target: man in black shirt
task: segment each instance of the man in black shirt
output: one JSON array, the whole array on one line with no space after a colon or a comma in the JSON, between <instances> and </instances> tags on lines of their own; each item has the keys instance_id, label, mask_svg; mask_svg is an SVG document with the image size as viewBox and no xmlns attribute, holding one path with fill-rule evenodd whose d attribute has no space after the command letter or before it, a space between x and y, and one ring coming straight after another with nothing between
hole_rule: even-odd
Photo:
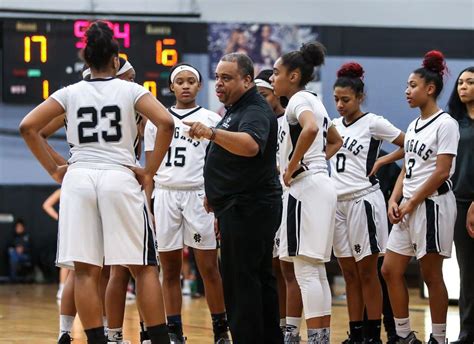
<instances>
[{"instance_id":1,"label":"man in black shirt","mask_svg":"<svg viewBox=\"0 0 474 344\"><path fill-rule=\"evenodd\" d=\"M207 200L207 208L213 211L218 221L221 237L222 275L226 308L229 319L229 323L234 343L283 343L283 338L279 326L278 301L275 279L272 273L272 253L274 236L280 224L282 207L281 196L282 192L276 168L276 157L278 122L264 98L259 95L253 82L253 63L246 54L232 53L222 57L216 69L216 95L227 108L226 114L215 128L210 128L200 123L188 123L191 127L189 133L190 137L205 138L212 141L209 146L204 170L205 188Z\"/></svg>"}]
</instances>

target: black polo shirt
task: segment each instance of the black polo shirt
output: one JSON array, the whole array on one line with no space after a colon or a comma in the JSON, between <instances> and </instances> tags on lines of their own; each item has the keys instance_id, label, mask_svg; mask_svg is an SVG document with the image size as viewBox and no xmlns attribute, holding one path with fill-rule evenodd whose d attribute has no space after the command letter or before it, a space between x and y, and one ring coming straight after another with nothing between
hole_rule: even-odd
<instances>
[{"instance_id":1,"label":"black polo shirt","mask_svg":"<svg viewBox=\"0 0 474 344\"><path fill-rule=\"evenodd\" d=\"M212 141L209 145L204 169L205 190L208 201L217 216L225 210L236 204L252 207L259 204L270 204L280 202L282 191L276 167L276 158L278 123L276 117L266 101L257 91L256 86L248 91L232 106L228 110L216 128L234 132L245 132L252 136L259 146L259 151L255 157L244 157L233 154Z\"/></svg>"},{"instance_id":2,"label":"black polo shirt","mask_svg":"<svg viewBox=\"0 0 474 344\"><path fill-rule=\"evenodd\" d=\"M459 124L460 138L458 146L458 150L456 160L455 172L452 178L453 184L454 185L453 190L457 200L461 202L470 202L474 201L474 151L473 147L474 143L474 120L467 116L458 121Z\"/></svg>"}]
</instances>

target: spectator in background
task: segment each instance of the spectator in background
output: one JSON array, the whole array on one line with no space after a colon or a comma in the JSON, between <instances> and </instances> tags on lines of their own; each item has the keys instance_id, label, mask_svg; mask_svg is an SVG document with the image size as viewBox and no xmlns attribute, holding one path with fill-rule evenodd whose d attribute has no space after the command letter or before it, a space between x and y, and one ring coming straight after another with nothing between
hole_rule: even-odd
<instances>
[{"instance_id":1,"label":"spectator in background","mask_svg":"<svg viewBox=\"0 0 474 344\"><path fill-rule=\"evenodd\" d=\"M453 343L474 343L474 277L471 263L474 258L474 239L473 234L466 231L466 219L469 207L474 200L474 152L472 148L474 143L474 65L462 70L458 77L448 103L449 112L458 122L459 126L460 138L456 163L456 170L453 176L453 190L456 197L457 215L454 232L454 241L456 248L457 259L460 271L460 295L459 299L460 329L459 339ZM468 222L468 229L473 227Z\"/></svg>"},{"instance_id":2,"label":"spectator in background","mask_svg":"<svg viewBox=\"0 0 474 344\"><path fill-rule=\"evenodd\" d=\"M22 219L17 219L14 226L15 232L14 237L11 244L8 249L9 254L10 272L10 278L11 282L15 282L19 281L22 274L23 268L31 266L30 247L30 239L28 234L25 229L25 225Z\"/></svg>"}]
</instances>

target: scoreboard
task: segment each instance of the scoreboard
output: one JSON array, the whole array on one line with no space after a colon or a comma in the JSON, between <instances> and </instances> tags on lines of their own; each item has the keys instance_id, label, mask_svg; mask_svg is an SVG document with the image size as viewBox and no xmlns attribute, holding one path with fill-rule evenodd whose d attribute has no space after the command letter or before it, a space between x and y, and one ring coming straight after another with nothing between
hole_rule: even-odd
<instances>
[{"instance_id":1,"label":"scoreboard","mask_svg":"<svg viewBox=\"0 0 474 344\"><path fill-rule=\"evenodd\" d=\"M91 21L85 20L18 20L3 20L3 68L2 79L3 101L13 103L40 103L52 93L62 87L81 80L81 73L84 62L80 58L80 50L85 46L84 35ZM136 81L144 86L166 105L170 105L174 98L168 89L169 68L182 60L183 54L191 53L196 54L207 54L207 25L201 23L179 22L145 22L107 21L120 45L120 55L130 61L136 70Z\"/></svg>"}]
</instances>

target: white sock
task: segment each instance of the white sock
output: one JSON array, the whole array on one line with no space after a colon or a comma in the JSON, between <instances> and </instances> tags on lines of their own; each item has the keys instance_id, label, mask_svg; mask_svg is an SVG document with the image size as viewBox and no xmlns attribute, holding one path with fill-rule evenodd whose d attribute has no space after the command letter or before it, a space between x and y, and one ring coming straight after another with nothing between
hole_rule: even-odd
<instances>
[{"instance_id":1,"label":"white sock","mask_svg":"<svg viewBox=\"0 0 474 344\"><path fill-rule=\"evenodd\" d=\"M59 328L60 332L59 334L59 338L61 337L63 333L70 333L72 329L75 317L74 316L64 315L60 314L60 324Z\"/></svg>"},{"instance_id":2,"label":"white sock","mask_svg":"<svg viewBox=\"0 0 474 344\"><path fill-rule=\"evenodd\" d=\"M105 316L101 317L103 318L103 325L105 329L108 325L107 318L106 316Z\"/></svg>"},{"instance_id":3,"label":"white sock","mask_svg":"<svg viewBox=\"0 0 474 344\"><path fill-rule=\"evenodd\" d=\"M301 322L302 318L300 317L286 317L286 322L288 330L292 332L292 334L297 335L299 334L300 330Z\"/></svg>"},{"instance_id":4,"label":"white sock","mask_svg":"<svg viewBox=\"0 0 474 344\"><path fill-rule=\"evenodd\" d=\"M411 329L410 322L409 318L394 318L396 328L396 332L399 337L405 338L411 333Z\"/></svg>"},{"instance_id":5,"label":"white sock","mask_svg":"<svg viewBox=\"0 0 474 344\"><path fill-rule=\"evenodd\" d=\"M286 318L280 318L280 327L285 327L286 325Z\"/></svg>"},{"instance_id":6,"label":"white sock","mask_svg":"<svg viewBox=\"0 0 474 344\"><path fill-rule=\"evenodd\" d=\"M432 327L432 334L434 338L439 344L443 344L445 343L446 335L446 323L442 324L434 324L433 322Z\"/></svg>"},{"instance_id":7,"label":"white sock","mask_svg":"<svg viewBox=\"0 0 474 344\"><path fill-rule=\"evenodd\" d=\"M122 328L119 328L111 329L109 327L107 335L109 341L114 340L112 341L123 340L123 333Z\"/></svg>"}]
</instances>

